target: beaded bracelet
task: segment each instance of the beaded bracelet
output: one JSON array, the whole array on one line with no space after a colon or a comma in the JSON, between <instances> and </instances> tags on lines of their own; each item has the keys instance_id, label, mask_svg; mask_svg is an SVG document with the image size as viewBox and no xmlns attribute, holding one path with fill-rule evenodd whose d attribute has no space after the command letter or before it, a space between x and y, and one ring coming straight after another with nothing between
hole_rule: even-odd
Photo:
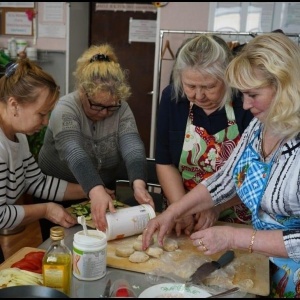
<instances>
[{"instance_id":1,"label":"beaded bracelet","mask_svg":"<svg viewBox=\"0 0 300 300\"><path fill-rule=\"evenodd\" d=\"M255 238L256 232L258 231L254 230L253 231L249 247L248 246L249 253L252 253L253 251L253 246Z\"/></svg>"}]
</instances>

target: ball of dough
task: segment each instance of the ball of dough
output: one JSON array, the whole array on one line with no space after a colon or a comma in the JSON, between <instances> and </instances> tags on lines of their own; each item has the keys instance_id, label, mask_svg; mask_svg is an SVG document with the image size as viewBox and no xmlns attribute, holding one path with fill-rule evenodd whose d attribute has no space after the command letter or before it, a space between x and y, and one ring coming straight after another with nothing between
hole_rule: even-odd
<instances>
[{"instance_id":1,"label":"ball of dough","mask_svg":"<svg viewBox=\"0 0 300 300\"><path fill-rule=\"evenodd\" d=\"M129 261L135 263L139 263L146 262L149 258L149 257L145 252L139 251L135 251L134 253L129 256Z\"/></svg>"},{"instance_id":2,"label":"ball of dough","mask_svg":"<svg viewBox=\"0 0 300 300\"><path fill-rule=\"evenodd\" d=\"M142 246L142 241L140 241L136 240L135 242L134 240L133 247L136 251L143 251Z\"/></svg>"},{"instance_id":3,"label":"ball of dough","mask_svg":"<svg viewBox=\"0 0 300 300\"><path fill-rule=\"evenodd\" d=\"M171 252L177 250L179 247L177 241L173 239L167 237L167 238L164 239L163 244L163 249L166 251Z\"/></svg>"},{"instance_id":4,"label":"ball of dough","mask_svg":"<svg viewBox=\"0 0 300 300\"><path fill-rule=\"evenodd\" d=\"M148 255L152 257L159 258L160 258L160 257L163 253L164 252L163 249L157 246L149 246L147 250L144 252Z\"/></svg>"},{"instance_id":5,"label":"ball of dough","mask_svg":"<svg viewBox=\"0 0 300 300\"><path fill-rule=\"evenodd\" d=\"M128 257L132 254L133 254L135 250L134 249L132 246L123 245L125 246L121 246L117 247L115 252L116 256L123 257Z\"/></svg>"},{"instance_id":6,"label":"ball of dough","mask_svg":"<svg viewBox=\"0 0 300 300\"><path fill-rule=\"evenodd\" d=\"M142 241L142 235L139 235L136 240L138 241ZM154 243L154 237L152 237L150 241L150 245L153 245Z\"/></svg>"}]
</instances>

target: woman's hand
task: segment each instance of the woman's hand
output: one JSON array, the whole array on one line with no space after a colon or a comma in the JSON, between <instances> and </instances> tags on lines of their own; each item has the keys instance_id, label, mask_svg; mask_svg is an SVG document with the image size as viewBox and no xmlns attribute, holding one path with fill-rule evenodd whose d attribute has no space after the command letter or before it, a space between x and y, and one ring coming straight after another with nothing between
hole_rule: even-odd
<instances>
[{"instance_id":1,"label":"woman's hand","mask_svg":"<svg viewBox=\"0 0 300 300\"><path fill-rule=\"evenodd\" d=\"M114 191L109 190L105 189L102 185L98 185L100 186L96 186L90 190L89 194L91 205L91 214L93 222L96 228L101 231L105 232L107 228L106 212L108 210L112 213L116 212L113 202ZM106 192L109 191L109 193Z\"/></svg>"},{"instance_id":2,"label":"woman's hand","mask_svg":"<svg viewBox=\"0 0 300 300\"><path fill-rule=\"evenodd\" d=\"M176 221L175 228L174 227L177 236L179 236L183 230L186 235L190 235L192 232L194 228L195 221L193 216L187 216L180 219L181 220Z\"/></svg>"},{"instance_id":3,"label":"woman's hand","mask_svg":"<svg viewBox=\"0 0 300 300\"><path fill-rule=\"evenodd\" d=\"M209 228L195 232L190 236L191 240L193 241L193 245L199 249L197 250L204 252L205 255L211 255L221 251L233 248L234 244L234 238L236 230L230 226L214 226Z\"/></svg>"},{"instance_id":4,"label":"woman's hand","mask_svg":"<svg viewBox=\"0 0 300 300\"><path fill-rule=\"evenodd\" d=\"M195 218L195 224L194 231L197 231L201 229L205 229L210 227L214 225L217 221L220 215L219 210L217 207L213 207L213 208L206 210L200 213L197 213L194 218Z\"/></svg>"},{"instance_id":5,"label":"woman's hand","mask_svg":"<svg viewBox=\"0 0 300 300\"><path fill-rule=\"evenodd\" d=\"M111 190L107 188L105 188L106 193L109 194L113 201L114 200L116 199L115 191L113 190Z\"/></svg>"},{"instance_id":6,"label":"woman's hand","mask_svg":"<svg viewBox=\"0 0 300 300\"><path fill-rule=\"evenodd\" d=\"M77 219L67 212L64 207L56 203L50 202L45 204L46 206L46 212L44 217L50 221L66 228L69 228L77 224Z\"/></svg>"},{"instance_id":7,"label":"woman's hand","mask_svg":"<svg viewBox=\"0 0 300 300\"><path fill-rule=\"evenodd\" d=\"M155 211L155 206L153 200L146 187L146 185L144 181L140 180L135 180L133 183L134 197L138 202L140 204L150 204Z\"/></svg>"},{"instance_id":8,"label":"woman's hand","mask_svg":"<svg viewBox=\"0 0 300 300\"><path fill-rule=\"evenodd\" d=\"M145 250L150 246L150 243L155 232L157 231L157 241L160 246L162 246L164 237L167 234L171 231L175 223L173 214L169 211L169 212L166 210L161 214L152 219L150 219L148 223L146 228L144 229L142 241L143 241L142 245L142 249Z\"/></svg>"}]
</instances>

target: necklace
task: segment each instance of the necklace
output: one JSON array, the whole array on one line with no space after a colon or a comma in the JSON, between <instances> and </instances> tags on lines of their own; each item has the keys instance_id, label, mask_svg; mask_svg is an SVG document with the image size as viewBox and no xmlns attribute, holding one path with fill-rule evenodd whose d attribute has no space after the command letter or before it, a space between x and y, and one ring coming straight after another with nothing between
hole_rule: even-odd
<instances>
[{"instance_id":1,"label":"necklace","mask_svg":"<svg viewBox=\"0 0 300 300\"><path fill-rule=\"evenodd\" d=\"M267 153L264 148L264 140L265 130L263 130L261 135L260 144L260 153L264 161L268 160L267 159L274 151L278 146L281 143L282 139L279 139L274 145L271 150Z\"/></svg>"}]
</instances>

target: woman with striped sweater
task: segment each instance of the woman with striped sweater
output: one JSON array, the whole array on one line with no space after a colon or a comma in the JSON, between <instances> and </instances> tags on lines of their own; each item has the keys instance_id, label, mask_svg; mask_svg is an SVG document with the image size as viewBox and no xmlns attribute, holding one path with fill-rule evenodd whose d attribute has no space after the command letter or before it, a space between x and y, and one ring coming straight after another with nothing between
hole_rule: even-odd
<instances>
[{"instance_id":1,"label":"woman with striped sweater","mask_svg":"<svg viewBox=\"0 0 300 300\"><path fill-rule=\"evenodd\" d=\"M43 174L30 151L26 135L31 135L39 131L48 124L49 114L59 96L59 88L51 76L34 63L27 59L19 59L18 61L7 65L5 74L0 80L0 229L10 229L33 222L42 218L48 219L57 224L67 228L72 226L78 222L58 203L64 200L79 199L87 196L80 185L72 183L50 176ZM15 205L16 201L24 194L28 194L50 201L45 203L22 205Z\"/></svg>"}]
</instances>

